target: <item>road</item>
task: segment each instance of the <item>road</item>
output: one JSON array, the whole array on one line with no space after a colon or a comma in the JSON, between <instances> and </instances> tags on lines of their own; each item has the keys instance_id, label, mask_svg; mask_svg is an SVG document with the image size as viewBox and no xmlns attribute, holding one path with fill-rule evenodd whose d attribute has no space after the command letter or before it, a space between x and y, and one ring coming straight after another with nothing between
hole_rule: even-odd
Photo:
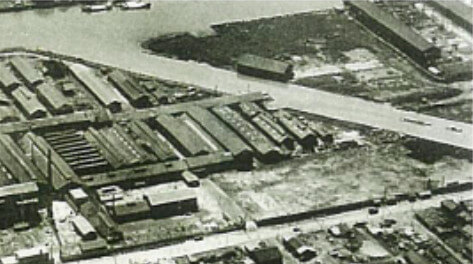
<instances>
[{"instance_id":1,"label":"road","mask_svg":"<svg viewBox=\"0 0 473 264\"><path fill-rule=\"evenodd\" d=\"M262 227L253 232L237 231L209 236L200 241L188 241L178 244L160 248L127 253L112 256L67 263L74 264L113 264L117 263L124 264L135 262L136 263L143 263L161 258L170 258L212 250L227 247L234 246L250 242L292 234L295 226L305 232L321 230L340 223L347 223L352 224L358 221L363 221L374 222L394 214L409 213L411 216L414 211L425 209L429 207L439 206L441 200L448 199L461 200L470 196L472 191L435 196L427 200L421 200L414 203L406 202L402 202L394 206L382 207L378 215L369 215L367 209L363 209L335 215L309 220L302 222L286 225Z\"/></svg>"}]
</instances>

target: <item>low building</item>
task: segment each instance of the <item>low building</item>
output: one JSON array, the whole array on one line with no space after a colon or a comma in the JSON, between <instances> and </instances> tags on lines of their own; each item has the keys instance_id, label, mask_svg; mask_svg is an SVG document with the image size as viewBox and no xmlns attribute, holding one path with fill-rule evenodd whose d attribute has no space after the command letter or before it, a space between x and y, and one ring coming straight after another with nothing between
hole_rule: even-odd
<instances>
[{"instance_id":1,"label":"low building","mask_svg":"<svg viewBox=\"0 0 473 264\"><path fill-rule=\"evenodd\" d=\"M196 193L192 190L188 189L183 189L170 192L162 193L158 193L146 194L145 197L151 209L151 212L154 217L158 218L184 214L190 212L194 212L198 211L198 204L197 197Z\"/></svg>"},{"instance_id":2,"label":"low building","mask_svg":"<svg viewBox=\"0 0 473 264\"><path fill-rule=\"evenodd\" d=\"M13 108L14 107L8 106L0 106L0 123L2 123L15 122L20 120L17 114Z\"/></svg>"},{"instance_id":3,"label":"low building","mask_svg":"<svg viewBox=\"0 0 473 264\"><path fill-rule=\"evenodd\" d=\"M32 248L19 250L15 252L15 257L18 261L18 264L50 264L54 263L54 261L51 257L50 253L47 248L43 247L36 247Z\"/></svg>"},{"instance_id":4,"label":"low building","mask_svg":"<svg viewBox=\"0 0 473 264\"><path fill-rule=\"evenodd\" d=\"M294 136L297 141L305 148L310 148L314 147L317 143L317 137L314 132L310 128L310 127L304 124L298 119L286 111L280 110L274 113L274 115L278 121L290 134Z\"/></svg>"},{"instance_id":5,"label":"low building","mask_svg":"<svg viewBox=\"0 0 473 264\"><path fill-rule=\"evenodd\" d=\"M75 230L81 237L83 241L89 240L93 240L97 238L97 234L95 229L90 223L84 216L79 214L79 215L72 219L72 223Z\"/></svg>"},{"instance_id":6,"label":"low building","mask_svg":"<svg viewBox=\"0 0 473 264\"><path fill-rule=\"evenodd\" d=\"M410 264L428 264L430 263L427 259L416 252L412 250L410 250L405 254L405 258L408 262Z\"/></svg>"},{"instance_id":7,"label":"low building","mask_svg":"<svg viewBox=\"0 0 473 264\"><path fill-rule=\"evenodd\" d=\"M446 200L441 201L441 207L446 213L451 214L456 214L460 208L458 204L454 201L450 199Z\"/></svg>"},{"instance_id":8,"label":"low building","mask_svg":"<svg viewBox=\"0 0 473 264\"><path fill-rule=\"evenodd\" d=\"M181 173L182 177L182 178L186 184L190 187L196 187L200 186L200 181L198 177L193 173L187 170Z\"/></svg>"},{"instance_id":9,"label":"low building","mask_svg":"<svg viewBox=\"0 0 473 264\"><path fill-rule=\"evenodd\" d=\"M112 212L112 216L116 221L120 223L134 221L150 217L151 207L144 199L136 199L132 201L128 200L123 200L117 201L113 203Z\"/></svg>"},{"instance_id":10,"label":"low building","mask_svg":"<svg viewBox=\"0 0 473 264\"><path fill-rule=\"evenodd\" d=\"M10 65L12 66L12 69L16 71L30 88L42 83L44 81L44 77L36 69L33 63L28 59L16 56L17 57L13 57L10 61Z\"/></svg>"},{"instance_id":11,"label":"low building","mask_svg":"<svg viewBox=\"0 0 473 264\"><path fill-rule=\"evenodd\" d=\"M270 79L285 82L291 80L294 76L293 67L294 66L288 63L262 57L250 54L244 54L237 59L236 68L238 72L247 75L255 76L256 77Z\"/></svg>"},{"instance_id":12,"label":"low building","mask_svg":"<svg viewBox=\"0 0 473 264\"><path fill-rule=\"evenodd\" d=\"M302 261L306 261L311 259L315 257L318 253L313 248L306 245L297 237L287 237L283 238L283 244L286 248L292 254L297 258Z\"/></svg>"},{"instance_id":13,"label":"low building","mask_svg":"<svg viewBox=\"0 0 473 264\"><path fill-rule=\"evenodd\" d=\"M136 82L132 78L128 76L123 72L118 70L113 70L108 76L108 80L128 99L130 103L136 107L144 107L150 105L150 98Z\"/></svg>"},{"instance_id":14,"label":"low building","mask_svg":"<svg viewBox=\"0 0 473 264\"><path fill-rule=\"evenodd\" d=\"M24 86L20 86L11 93L13 98L20 109L28 118L41 118L46 117L48 112L44 105L42 105L35 94L34 94L25 87Z\"/></svg>"}]
</instances>

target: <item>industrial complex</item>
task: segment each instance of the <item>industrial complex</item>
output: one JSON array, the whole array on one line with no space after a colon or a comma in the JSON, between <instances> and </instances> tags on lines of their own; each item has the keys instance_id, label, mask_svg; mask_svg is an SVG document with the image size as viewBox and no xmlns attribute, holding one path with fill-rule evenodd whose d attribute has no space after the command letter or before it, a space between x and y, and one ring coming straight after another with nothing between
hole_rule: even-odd
<instances>
[{"instance_id":1,"label":"industrial complex","mask_svg":"<svg viewBox=\"0 0 473 264\"><path fill-rule=\"evenodd\" d=\"M148 40L142 46L154 52L145 56L163 55L161 67L193 68L192 74L153 68L156 73L48 51L16 48L0 52L0 264L106 263L145 264L237 263L242 264L349 264L353 263L420 264L472 264L472 160L471 132L472 36L471 5L460 1L357 1L343 0L340 7L297 14L212 25L213 34L175 34ZM36 8L37 4L20 1L4 9L23 5ZM128 1L114 1L114 5L130 6ZM193 60L210 64L204 65L178 59ZM108 6L107 1L96 1L98 5Z\"/></svg>"}]
</instances>

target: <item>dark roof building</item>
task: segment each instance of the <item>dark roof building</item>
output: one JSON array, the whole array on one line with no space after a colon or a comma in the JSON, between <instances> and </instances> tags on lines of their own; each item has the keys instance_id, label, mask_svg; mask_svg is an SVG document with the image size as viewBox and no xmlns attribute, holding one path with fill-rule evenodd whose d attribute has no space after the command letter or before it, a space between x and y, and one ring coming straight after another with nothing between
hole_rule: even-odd
<instances>
[{"instance_id":1,"label":"dark roof building","mask_svg":"<svg viewBox=\"0 0 473 264\"><path fill-rule=\"evenodd\" d=\"M430 263L427 259L420 255L416 252L412 250L409 250L405 255L405 257L409 264L428 264Z\"/></svg>"},{"instance_id":2,"label":"dark roof building","mask_svg":"<svg viewBox=\"0 0 473 264\"><path fill-rule=\"evenodd\" d=\"M282 153L280 148L275 145L265 136L250 123L243 118L242 116L232 109L227 106L222 106L211 109L221 120L227 124L247 142L256 152L260 159L266 162L274 162L278 161L282 157Z\"/></svg>"},{"instance_id":3,"label":"dark roof building","mask_svg":"<svg viewBox=\"0 0 473 264\"><path fill-rule=\"evenodd\" d=\"M24 86L20 86L12 92L12 96L17 104L20 108L23 113L29 118L41 118L47 116L47 111L45 107L41 104L36 95L31 92Z\"/></svg>"},{"instance_id":4,"label":"dark roof building","mask_svg":"<svg viewBox=\"0 0 473 264\"><path fill-rule=\"evenodd\" d=\"M461 26L469 32L471 32L473 27L472 16L472 7L466 4L461 1L455 0L432 0L425 2L436 8L447 17L457 24Z\"/></svg>"},{"instance_id":5,"label":"dark roof building","mask_svg":"<svg viewBox=\"0 0 473 264\"><path fill-rule=\"evenodd\" d=\"M197 122L212 136L229 151L235 158L236 162L243 166L244 165L251 164L253 153L252 149L234 132L215 116L207 110L199 107L193 107L188 110L188 114Z\"/></svg>"},{"instance_id":6,"label":"dark roof building","mask_svg":"<svg viewBox=\"0 0 473 264\"><path fill-rule=\"evenodd\" d=\"M14 184L0 187L0 228L8 227L16 222L22 221L31 222L38 219L38 211L39 203L38 196L39 188L37 184L33 182L24 182L26 183Z\"/></svg>"},{"instance_id":7,"label":"dark roof building","mask_svg":"<svg viewBox=\"0 0 473 264\"><path fill-rule=\"evenodd\" d=\"M107 83L95 74L91 69L84 66L75 64L69 67L72 73L79 81L87 89L97 98L100 103L113 112L117 112L121 111L122 105L127 101L121 95L114 87Z\"/></svg>"},{"instance_id":8,"label":"dark roof building","mask_svg":"<svg viewBox=\"0 0 473 264\"><path fill-rule=\"evenodd\" d=\"M362 0L354 0L356 1L345 0L344 2L352 15L358 19L361 23L388 42L400 50L405 54L418 63L422 65L429 65L441 56L440 49L436 47L414 31L408 26L385 11L380 8L374 3Z\"/></svg>"},{"instance_id":9,"label":"dark roof building","mask_svg":"<svg viewBox=\"0 0 473 264\"><path fill-rule=\"evenodd\" d=\"M309 148L313 147L317 143L317 138L313 131L309 127L293 116L289 113L283 110L279 110L273 114L279 122L290 134L294 136L297 141L303 146Z\"/></svg>"},{"instance_id":10,"label":"dark roof building","mask_svg":"<svg viewBox=\"0 0 473 264\"><path fill-rule=\"evenodd\" d=\"M5 90L6 92L10 92L19 86L21 83L15 76L5 65L1 64L0 65L0 88Z\"/></svg>"},{"instance_id":11,"label":"dark roof building","mask_svg":"<svg viewBox=\"0 0 473 264\"><path fill-rule=\"evenodd\" d=\"M14 122L20 120L15 110L10 106L0 106L0 123Z\"/></svg>"},{"instance_id":12,"label":"dark roof building","mask_svg":"<svg viewBox=\"0 0 473 264\"><path fill-rule=\"evenodd\" d=\"M131 131L132 135L136 138L136 142L144 149L153 153L161 161L175 160L178 158L175 152L171 147L171 143L165 139L165 137L152 130L147 124L140 120L136 120L127 125Z\"/></svg>"},{"instance_id":13,"label":"dark roof building","mask_svg":"<svg viewBox=\"0 0 473 264\"><path fill-rule=\"evenodd\" d=\"M146 106L150 104L150 98L143 90L132 78L128 76L123 72L119 70L113 70L108 76L109 81L114 84L117 89L128 99L131 104L137 107L142 107Z\"/></svg>"},{"instance_id":14,"label":"dark roof building","mask_svg":"<svg viewBox=\"0 0 473 264\"><path fill-rule=\"evenodd\" d=\"M282 264L283 262L282 254L281 253L277 247L273 246L274 247L255 248L257 249L252 250L249 254L252 260L257 264Z\"/></svg>"},{"instance_id":15,"label":"dark roof building","mask_svg":"<svg viewBox=\"0 0 473 264\"><path fill-rule=\"evenodd\" d=\"M182 151L185 155L190 156L194 156L206 154L213 152L212 150L202 138L197 135L197 133L187 126L182 120L175 118L171 115L163 114L155 118L156 123L161 130L164 131L169 140Z\"/></svg>"},{"instance_id":16,"label":"dark roof building","mask_svg":"<svg viewBox=\"0 0 473 264\"><path fill-rule=\"evenodd\" d=\"M38 99L45 104L49 108L52 113L56 114L60 114L69 113L73 112L73 108L71 104L67 98L54 86L48 83L43 83L35 88L37 92Z\"/></svg>"},{"instance_id":17,"label":"dark roof building","mask_svg":"<svg viewBox=\"0 0 473 264\"><path fill-rule=\"evenodd\" d=\"M36 70L32 62L28 59L16 56L16 57L11 58L10 63L12 67L24 80L29 87L32 87L39 84L43 82L44 80L43 76Z\"/></svg>"},{"instance_id":18,"label":"dark roof building","mask_svg":"<svg viewBox=\"0 0 473 264\"><path fill-rule=\"evenodd\" d=\"M288 63L266 58L250 54L244 54L237 59L236 69L240 73L257 77L271 79L281 81L287 81L293 78L294 74L292 65Z\"/></svg>"}]
</instances>

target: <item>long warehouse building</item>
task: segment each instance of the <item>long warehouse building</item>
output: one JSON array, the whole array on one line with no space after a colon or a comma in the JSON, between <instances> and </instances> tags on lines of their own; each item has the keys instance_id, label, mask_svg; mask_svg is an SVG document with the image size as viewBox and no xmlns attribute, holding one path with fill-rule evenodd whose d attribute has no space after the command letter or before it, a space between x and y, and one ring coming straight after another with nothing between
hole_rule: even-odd
<instances>
[{"instance_id":1,"label":"long warehouse building","mask_svg":"<svg viewBox=\"0 0 473 264\"><path fill-rule=\"evenodd\" d=\"M441 57L441 50L429 42L420 35L415 32L408 26L387 12L378 7L375 3L364 1L354 1L344 0L345 5L353 16L360 22L376 34L381 37L387 42L393 45L416 62L424 66L432 64L437 59Z\"/></svg>"},{"instance_id":2,"label":"long warehouse building","mask_svg":"<svg viewBox=\"0 0 473 264\"><path fill-rule=\"evenodd\" d=\"M253 157L253 150L234 132L215 116L207 110L199 107L193 107L188 110L188 114L201 125L204 129L227 149L234 156L237 167L246 167L251 166L252 161Z\"/></svg>"},{"instance_id":3,"label":"long warehouse building","mask_svg":"<svg viewBox=\"0 0 473 264\"><path fill-rule=\"evenodd\" d=\"M97 76L91 69L81 65L75 64L69 67L69 68L72 73L79 81L88 90L108 109L113 112L118 112L122 110L122 106L127 103L126 99L112 86Z\"/></svg>"},{"instance_id":4,"label":"long warehouse building","mask_svg":"<svg viewBox=\"0 0 473 264\"><path fill-rule=\"evenodd\" d=\"M265 136L250 123L234 110L226 106L220 106L218 107L212 108L212 111L223 121L227 124L245 140L248 144L252 146L256 153L262 161L270 163L271 162L275 162L281 159L282 155L281 149L275 145Z\"/></svg>"},{"instance_id":5,"label":"long warehouse building","mask_svg":"<svg viewBox=\"0 0 473 264\"><path fill-rule=\"evenodd\" d=\"M11 71L4 64L0 64L0 88L5 90L3 91L8 92L10 92L17 88L21 83Z\"/></svg>"},{"instance_id":6,"label":"long warehouse building","mask_svg":"<svg viewBox=\"0 0 473 264\"><path fill-rule=\"evenodd\" d=\"M32 62L27 59L20 57L16 56L10 60L10 63L13 69L25 80L26 84L30 87L36 86L44 81L44 77L38 72L32 63Z\"/></svg>"}]
</instances>

